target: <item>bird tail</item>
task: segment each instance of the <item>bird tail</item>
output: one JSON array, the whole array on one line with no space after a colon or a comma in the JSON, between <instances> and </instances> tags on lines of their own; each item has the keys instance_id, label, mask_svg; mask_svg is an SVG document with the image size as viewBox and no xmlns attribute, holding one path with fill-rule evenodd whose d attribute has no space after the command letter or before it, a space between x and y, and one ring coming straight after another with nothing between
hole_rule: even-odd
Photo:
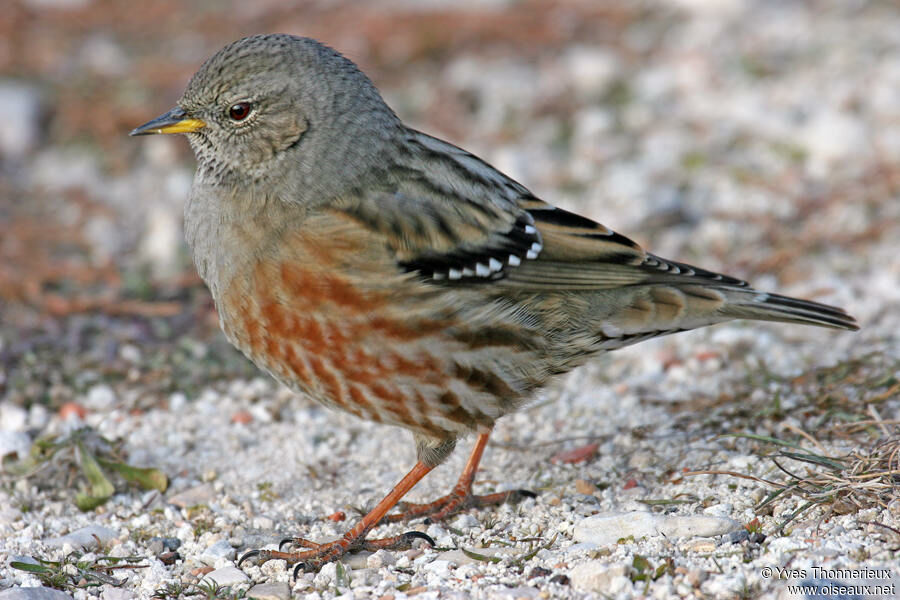
<instances>
[{"instance_id":1,"label":"bird tail","mask_svg":"<svg viewBox=\"0 0 900 600\"><path fill-rule=\"evenodd\" d=\"M816 302L770 293L760 292L751 288L733 288L726 294L727 302L721 311L732 318L798 323L845 330L859 330L856 319L840 308Z\"/></svg>"}]
</instances>

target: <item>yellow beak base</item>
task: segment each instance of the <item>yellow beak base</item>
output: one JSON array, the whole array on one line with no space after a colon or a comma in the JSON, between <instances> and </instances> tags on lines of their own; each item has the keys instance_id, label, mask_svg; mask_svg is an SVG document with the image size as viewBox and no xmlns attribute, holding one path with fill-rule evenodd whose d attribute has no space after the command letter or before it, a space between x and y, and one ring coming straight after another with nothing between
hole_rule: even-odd
<instances>
[{"instance_id":1,"label":"yellow beak base","mask_svg":"<svg viewBox=\"0 0 900 600\"><path fill-rule=\"evenodd\" d=\"M157 134L194 133L207 125L202 119L188 117L184 110L177 106L176 108L142 125L131 131L129 135L133 136Z\"/></svg>"}]
</instances>

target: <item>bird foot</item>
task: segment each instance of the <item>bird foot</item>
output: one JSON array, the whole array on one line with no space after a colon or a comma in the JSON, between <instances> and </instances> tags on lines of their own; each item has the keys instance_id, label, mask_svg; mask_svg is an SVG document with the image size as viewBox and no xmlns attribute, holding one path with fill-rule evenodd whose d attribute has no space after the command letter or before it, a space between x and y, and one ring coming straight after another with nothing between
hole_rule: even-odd
<instances>
[{"instance_id":1,"label":"bird foot","mask_svg":"<svg viewBox=\"0 0 900 600\"><path fill-rule=\"evenodd\" d=\"M381 520L382 524L404 521L426 516L425 523L439 522L450 516L469 508L478 508L506 503L515 504L526 498L535 498L536 494L528 490L514 490L485 495L475 495L471 493L471 489L465 490L456 489L452 492L432 502L423 504L403 502L399 504L401 512L387 515Z\"/></svg>"},{"instance_id":2,"label":"bird foot","mask_svg":"<svg viewBox=\"0 0 900 600\"><path fill-rule=\"evenodd\" d=\"M290 565L295 565L293 573L295 579L300 572L317 572L324 564L338 560L346 553L359 550L376 551L380 549L399 550L411 548L415 539L422 539L434 548L435 542L431 537L421 532L413 531L392 537L372 540L365 539L364 535L352 535L352 531L340 539L321 544L301 538L285 538L279 544L279 550L250 550L237 561L238 568L246 559L255 558L261 562L276 559L286 560ZM285 552L281 549L288 543L308 550L298 552Z\"/></svg>"}]
</instances>

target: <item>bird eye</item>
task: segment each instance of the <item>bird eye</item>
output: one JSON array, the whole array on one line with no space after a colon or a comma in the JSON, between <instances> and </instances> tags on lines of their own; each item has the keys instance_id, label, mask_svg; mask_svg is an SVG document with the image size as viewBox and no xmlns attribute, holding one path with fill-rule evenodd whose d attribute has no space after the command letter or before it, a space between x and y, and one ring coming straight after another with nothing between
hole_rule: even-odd
<instances>
[{"instance_id":1,"label":"bird eye","mask_svg":"<svg viewBox=\"0 0 900 600\"><path fill-rule=\"evenodd\" d=\"M230 118L235 121L241 121L247 117L251 111L252 105L248 102L239 102L229 107L228 113Z\"/></svg>"}]
</instances>

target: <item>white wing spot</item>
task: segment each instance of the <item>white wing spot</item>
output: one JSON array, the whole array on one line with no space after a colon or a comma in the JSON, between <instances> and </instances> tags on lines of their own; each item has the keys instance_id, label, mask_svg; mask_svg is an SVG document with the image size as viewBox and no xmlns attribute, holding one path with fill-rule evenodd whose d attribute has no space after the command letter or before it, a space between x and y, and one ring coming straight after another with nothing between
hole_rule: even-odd
<instances>
[{"instance_id":1,"label":"white wing spot","mask_svg":"<svg viewBox=\"0 0 900 600\"><path fill-rule=\"evenodd\" d=\"M521 263L521 259L515 255L510 255L508 261L510 265L515 266L519 266Z\"/></svg>"},{"instance_id":2,"label":"white wing spot","mask_svg":"<svg viewBox=\"0 0 900 600\"><path fill-rule=\"evenodd\" d=\"M476 263L476 274L481 277L486 277L490 275L491 271L489 267L480 263Z\"/></svg>"},{"instance_id":3,"label":"white wing spot","mask_svg":"<svg viewBox=\"0 0 900 600\"><path fill-rule=\"evenodd\" d=\"M495 258L491 257L489 261L489 267L491 272L499 272L503 267L502 263Z\"/></svg>"},{"instance_id":4,"label":"white wing spot","mask_svg":"<svg viewBox=\"0 0 900 600\"><path fill-rule=\"evenodd\" d=\"M466 267L464 267L462 271L462 275L468 277L474 276L475 275L475 271L470 268Z\"/></svg>"},{"instance_id":5,"label":"white wing spot","mask_svg":"<svg viewBox=\"0 0 900 600\"><path fill-rule=\"evenodd\" d=\"M433 279L436 280L443 280L446 276L445 274L441 272L435 271L433 274Z\"/></svg>"},{"instance_id":6,"label":"white wing spot","mask_svg":"<svg viewBox=\"0 0 900 600\"><path fill-rule=\"evenodd\" d=\"M451 268L450 270L449 268L448 276L450 280L458 280L462 278L462 273L457 269L455 269Z\"/></svg>"},{"instance_id":7,"label":"white wing spot","mask_svg":"<svg viewBox=\"0 0 900 600\"><path fill-rule=\"evenodd\" d=\"M533 234L537 232L536 228L530 225L525 225L525 226L524 230L526 234Z\"/></svg>"}]
</instances>

